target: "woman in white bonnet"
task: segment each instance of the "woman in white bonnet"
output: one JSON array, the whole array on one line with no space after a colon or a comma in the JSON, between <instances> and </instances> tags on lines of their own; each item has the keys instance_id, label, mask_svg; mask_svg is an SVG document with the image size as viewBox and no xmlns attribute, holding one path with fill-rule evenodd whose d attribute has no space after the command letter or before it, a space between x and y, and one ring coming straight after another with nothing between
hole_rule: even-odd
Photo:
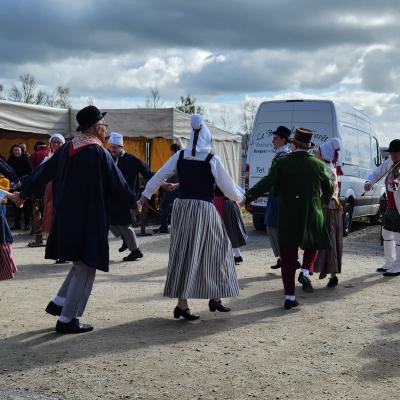
<instances>
[{"instance_id":1,"label":"woman in white bonnet","mask_svg":"<svg viewBox=\"0 0 400 400\"><path fill-rule=\"evenodd\" d=\"M44 209L42 221L41 231L44 233L49 234L51 227L52 222L53 206L53 183L49 182L46 186L43 205L43 209ZM49 142L51 153L42 161L45 162L51 158L55 152L65 144L65 139L63 135L59 133L55 133L50 136ZM58 264L64 263L64 260L57 259L56 262Z\"/></svg>"},{"instance_id":2,"label":"woman in white bonnet","mask_svg":"<svg viewBox=\"0 0 400 400\"><path fill-rule=\"evenodd\" d=\"M221 189L225 196L234 201L243 201L243 195L224 168L219 157L212 153L212 136L201 115L192 115L190 140L187 148L172 156L147 184L138 204L144 204L171 175L178 174L180 185L180 196L173 203L169 260L164 296L179 299L172 315L177 319L182 317L188 320L194 320L200 317L190 312L187 299L191 298L202 299L209 299L209 311L227 312L231 310L222 304L221 298L238 296L239 289L232 252L232 247L220 217L213 203L215 184Z\"/></svg>"},{"instance_id":3,"label":"woman in white bonnet","mask_svg":"<svg viewBox=\"0 0 400 400\"><path fill-rule=\"evenodd\" d=\"M332 246L332 249L320 250L314 266L314 272L320 272L319 279L323 279L330 273L330 278L327 287L335 287L338 283L337 273L341 273L343 245L343 229L342 210L339 199L339 191L338 180L336 170L336 165L341 147L341 142L339 138L332 138L327 141L318 148L316 152L316 157L325 163L326 169L334 184L334 192L328 206L323 206L324 221L329 235Z\"/></svg>"}]
</instances>

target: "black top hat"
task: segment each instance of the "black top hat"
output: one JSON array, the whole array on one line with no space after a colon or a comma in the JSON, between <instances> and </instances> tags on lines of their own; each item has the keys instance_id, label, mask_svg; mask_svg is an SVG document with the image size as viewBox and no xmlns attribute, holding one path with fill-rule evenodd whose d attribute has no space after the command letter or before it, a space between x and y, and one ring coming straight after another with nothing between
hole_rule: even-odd
<instances>
[{"instance_id":1,"label":"black top hat","mask_svg":"<svg viewBox=\"0 0 400 400\"><path fill-rule=\"evenodd\" d=\"M289 141L294 144L301 148L307 149L307 150L312 148L316 145L311 141L313 133L311 130L303 128L296 128L295 134L294 138Z\"/></svg>"},{"instance_id":2,"label":"black top hat","mask_svg":"<svg viewBox=\"0 0 400 400\"><path fill-rule=\"evenodd\" d=\"M273 135L277 135L283 138L287 139L290 137L291 133L290 129L284 126L278 126L278 128L274 131L272 133Z\"/></svg>"},{"instance_id":3,"label":"black top hat","mask_svg":"<svg viewBox=\"0 0 400 400\"><path fill-rule=\"evenodd\" d=\"M77 121L79 125L77 129L77 131L84 131L102 119L106 114L106 112L102 112L96 107L92 105L88 105L90 106L85 107L79 111L78 112L76 116Z\"/></svg>"},{"instance_id":4,"label":"black top hat","mask_svg":"<svg viewBox=\"0 0 400 400\"><path fill-rule=\"evenodd\" d=\"M395 139L390 142L388 150L389 153L396 152L400 152L400 139Z\"/></svg>"}]
</instances>

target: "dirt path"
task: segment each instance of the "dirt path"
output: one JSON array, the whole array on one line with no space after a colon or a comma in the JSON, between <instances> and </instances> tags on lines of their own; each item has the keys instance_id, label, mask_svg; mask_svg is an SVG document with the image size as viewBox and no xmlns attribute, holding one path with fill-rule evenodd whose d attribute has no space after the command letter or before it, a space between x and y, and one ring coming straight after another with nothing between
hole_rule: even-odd
<instances>
[{"instance_id":1,"label":"dirt path","mask_svg":"<svg viewBox=\"0 0 400 400\"><path fill-rule=\"evenodd\" d=\"M18 237L14 246L19 268L17 279L0 283L0 398L8 399L15 390L25 395L24 399L42 396L53 399L246 399L392 399L398 397L400 369L400 335L399 278L383 278L374 271L382 261L382 250L378 239L378 228L366 226L355 232L345 240L344 266L339 286L334 290L325 289L326 282L313 277L315 292L309 296L297 290L301 306L288 312L284 312L280 274L269 269L274 260L265 235L251 231L249 244L244 251L245 262L237 268L242 290L239 297L227 302L234 310L228 314L215 314L208 311L206 301L191 301L191 308L201 315L201 320L193 323L173 320L172 315L174 302L162 297L168 253L169 235L139 238L145 257L139 262L122 263L118 252L119 242L111 239L111 273L98 273L93 293L84 320L96 327L92 334L61 336L52 331L56 321L44 313L43 309L60 284L70 266L57 266L43 259L43 249L26 248L26 237Z\"/></svg>"}]
</instances>

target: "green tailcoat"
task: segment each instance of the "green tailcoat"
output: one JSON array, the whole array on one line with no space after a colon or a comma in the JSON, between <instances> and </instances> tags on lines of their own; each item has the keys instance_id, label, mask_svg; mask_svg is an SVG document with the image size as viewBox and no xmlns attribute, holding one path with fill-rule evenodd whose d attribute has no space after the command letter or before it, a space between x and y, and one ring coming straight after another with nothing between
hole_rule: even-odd
<instances>
[{"instance_id":1,"label":"green tailcoat","mask_svg":"<svg viewBox=\"0 0 400 400\"><path fill-rule=\"evenodd\" d=\"M334 187L326 171L324 164L319 160L306 152L300 151L275 160L267 176L263 177L258 183L245 194L247 204L265 193L272 187L274 193L278 198L278 242L281 247L294 246L299 246L304 249L323 249L330 248L331 244L324 223L321 202L328 204L333 193Z\"/></svg>"}]
</instances>

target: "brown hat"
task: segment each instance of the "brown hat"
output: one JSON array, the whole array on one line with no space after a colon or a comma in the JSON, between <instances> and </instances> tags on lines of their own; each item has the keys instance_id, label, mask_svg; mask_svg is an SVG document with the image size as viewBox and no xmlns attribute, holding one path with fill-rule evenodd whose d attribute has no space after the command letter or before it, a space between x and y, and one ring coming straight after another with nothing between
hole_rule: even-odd
<instances>
[{"instance_id":1,"label":"brown hat","mask_svg":"<svg viewBox=\"0 0 400 400\"><path fill-rule=\"evenodd\" d=\"M312 148L316 145L311 141L313 133L311 130L303 128L296 128L294 138L290 139L290 142L293 143L299 147L307 150Z\"/></svg>"}]
</instances>

